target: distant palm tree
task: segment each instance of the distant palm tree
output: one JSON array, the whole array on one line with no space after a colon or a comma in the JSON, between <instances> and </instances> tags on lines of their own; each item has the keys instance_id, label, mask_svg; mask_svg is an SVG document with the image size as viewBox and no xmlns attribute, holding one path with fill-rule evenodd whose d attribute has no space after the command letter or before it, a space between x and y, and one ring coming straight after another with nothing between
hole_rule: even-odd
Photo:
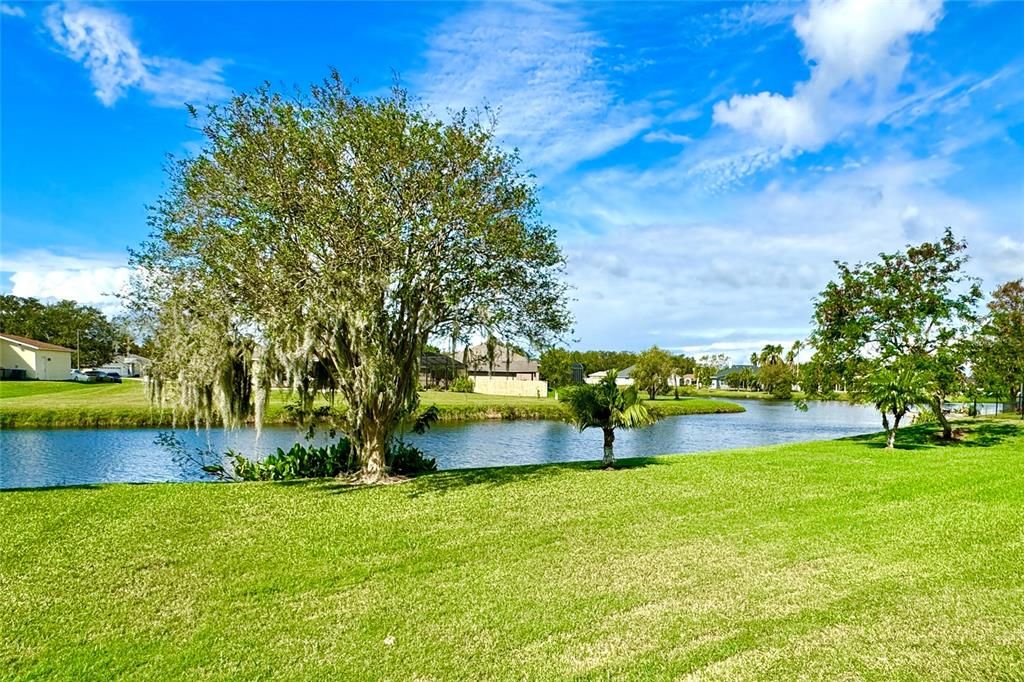
<instances>
[{"instance_id":1,"label":"distant palm tree","mask_svg":"<svg viewBox=\"0 0 1024 682\"><path fill-rule=\"evenodd\" d=\"M634 386L621 388L616 384L617 372L611 369L597 384L587 384L581 385L568 392L565 399L570 411L570 420L581 432L589 428L600 428L603 433L603 456L602 465L606 468L612 468L615 462L613 447L616 428L625 429L641 428L655 423L659 418L657 414L648 409Z\"/></svg>"},{"instance_id":2,"label":"distant palm tree","mask_svg":"<svg viewBox=\"0 0 1024 682\"><path fill-rule=\"evenodd\" d=\"M782 362L783 349L782 345L778 345L766 344L759 355L760 365L774 365Z\"/></svg>"},{"instance_id":3,"label":"distant palm tree","mask_svg":"<svg viewBox=\"0 0 1024 682\"><path fill-rule=\"evenodd\" d=\"M882 368L871 373L864 382L864 394L882 414L883 426L887 434L887 449L894 449L896 433L902 418L916 405L926 405L929 401L929 380L911 368L896 369ZM894 420L890 423L889 418L891 413Z\"/></svg>"}]
</instances>

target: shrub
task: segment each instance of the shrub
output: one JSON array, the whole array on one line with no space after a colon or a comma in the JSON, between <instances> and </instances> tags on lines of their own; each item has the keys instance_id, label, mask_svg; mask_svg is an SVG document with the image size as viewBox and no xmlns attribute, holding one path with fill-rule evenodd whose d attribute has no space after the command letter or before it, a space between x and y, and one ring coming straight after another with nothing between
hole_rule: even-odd
<instances>
[{"instance_id":1,"label":"shrub","mask_svg":"<svg viewBox=\"0 0 1024 682\"><path fill-rule=\"evenodd\" d=\"M278 448L276 452L259 461L250 459L230 449L227 453L235 479L246 481L276 481L303 478L316 478L333 477L343 473L350 473L358 470L359 466L347 438L341 438L338 442L324 447L306 446L301 443L294 444L288 451Z\"/></svg>"},{"instance_id":2,"label":"shrub","mask_svg":"<svg viewBox=\"0 0 1024 682\"><path fill-rule=\"evenodd\" d=\"M386 461L391 473L395 475L413 475L437 470L436 459L426 457L420 449L401 440L396 440L392 442Z\"/></svg>"},{"instance_id":3,"label":"shrub","mask_svg":"<svg viewBox=\"0 0 1024 682\"><path fill-rule=\"evenodd\" d=\"M467 377L457 377L450 384L449 390L453 392L468 393L472 393L474 390L474 386L472 380Z\"/></svg>"}]
</instances>

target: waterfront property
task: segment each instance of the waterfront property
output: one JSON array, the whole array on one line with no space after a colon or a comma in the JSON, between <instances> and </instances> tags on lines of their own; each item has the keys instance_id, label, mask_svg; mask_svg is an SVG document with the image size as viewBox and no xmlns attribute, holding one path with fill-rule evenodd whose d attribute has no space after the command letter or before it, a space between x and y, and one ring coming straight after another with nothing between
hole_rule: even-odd
<instances>
[{"instance_id":1,"label":"waterfront property","mask_svg":"<svg viewBox=\"0 0 1024 682\"><path fill-rule=\"evenodd\" d=\"M73 349L17 335L2 333L0 337L0 371L3 379L67 380L71 373Z\"/></svg>"},{"instance_id":2,"label":"waterfront property","mask_svg":"<svg viewBox=\"0 0 1024 682\"><path fill-rule=\"evenodd\" d=\"M81 679L89 677L255 679L798 679L1014 679L1024 667L1024 581L1020 544L1024 515L1024 429L1008 421L964 422L965 441L942 446L920 427L906 431L908 448L886 452L881 436L688 456L636 459L611 472L586 463L436 473L397 485L350 489L338 482L116 485L0 493L0 576L0 659L12 679Z\"/></svg>"}]
</instances>

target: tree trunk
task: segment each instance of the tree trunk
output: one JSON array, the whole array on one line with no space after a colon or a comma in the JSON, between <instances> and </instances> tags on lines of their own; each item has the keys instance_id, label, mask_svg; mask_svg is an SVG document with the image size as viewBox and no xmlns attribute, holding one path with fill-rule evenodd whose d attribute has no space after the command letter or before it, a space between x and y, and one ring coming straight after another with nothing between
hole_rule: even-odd
<instances>
[{"instance_id":1,"label":"tree trunk","mask_svg":"<svg viewBox=\"0 0 1024 682\"><path fill-rule=\"evenodd\" d=\"M900 413L894 413L894 419L891 430L889 431L887 439L887 449L894 449L896 436L901 418L904 415Z\"/></svg>"},{"instance_id":2,"label":"tree trunk","mask_svg":"<svg viewBox=\"0 0 1024 682\"><path fill-rule=\"evenodd\" d=\"M361 470L361 477L364 482L370 483L379 481L387 475L385 456L387 452L389 437L388 431L375 422L366 422L358 432L358 442L353 444L357 449Z\"/></svg>"},{"instance_id":3,"label":"tree trunk","mask_svg":"<svg viewBox=\"0 0 1024 682\"><path fill-rule=\"evenodd\" d=\"M886 412L882 412L883 427L887 435L886 448L889 449L893 449L895 441L895 429L890 427L890 423Z\"/></svg>"},{"instance_id":4,"label":"tree trunk","mask_svg":"<svg viewBox=\"0 0 1024 682\"><path fill-rule=\"evenodd\" d=\"M948 419L942 409L942 399L937 396L933 398L931 406L934 413L943 430L942 438L945 440L952 440L952 428Z\"/></svg>"},{"instance_id":5,"label":"tree trunk","mask_svg":"<svg viewBox=\"0 0 1024 682\"><path fill-rule=\"evenodd\" d=\"M614 429L608 428L603 428L603 455L602 466L605 468L613 468L615 463L613 451L614 436Z\"/></svg>"}]
</instances>

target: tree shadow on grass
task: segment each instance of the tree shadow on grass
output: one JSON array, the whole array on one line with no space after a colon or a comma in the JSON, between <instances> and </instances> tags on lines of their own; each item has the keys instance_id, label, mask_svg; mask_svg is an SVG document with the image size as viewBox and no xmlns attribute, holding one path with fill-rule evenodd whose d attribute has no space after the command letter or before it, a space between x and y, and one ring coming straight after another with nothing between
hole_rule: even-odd
<instances>
[{"instance_id":1,"label":"tree shadow on grass","mask_svg":"<svg viewBox=\"0 0 1024 682\"><path fill-rule=\"evenodd\" d=\"M455 490L476 486L497 487L516 483L546 480L562 475L577 472L590 472L608 475L665 463L653 457L619 459L611 470L602 469L600 461L591 461L464 469L453 469L423 474L395 483L403 493L412 498L428 494L444 494ZM345 494L371 490L386 486L355 484L343 481L292 480L279 482L274 485L291 486L314 485L331 494Z\"/></svg>"},{"instance_id":2,"label":"tree shadow on grass","mask_svg":"<svg viewBox=\"0 0 1024 682\"><path fill-rule=\"evenodd\" d=\"M984 448L999 445L1009 438L1024 435L1024 427L1012 423L985 421L952 421L955 437L953 441L942 439L941 432L935 424L918 425L899 430L896 437L896 450L919 450L939 448ZM865 443L869 448L882 449L885 445L884 434L876 433L851 437L846 440Z\"/></svg>"}]
</instances>

